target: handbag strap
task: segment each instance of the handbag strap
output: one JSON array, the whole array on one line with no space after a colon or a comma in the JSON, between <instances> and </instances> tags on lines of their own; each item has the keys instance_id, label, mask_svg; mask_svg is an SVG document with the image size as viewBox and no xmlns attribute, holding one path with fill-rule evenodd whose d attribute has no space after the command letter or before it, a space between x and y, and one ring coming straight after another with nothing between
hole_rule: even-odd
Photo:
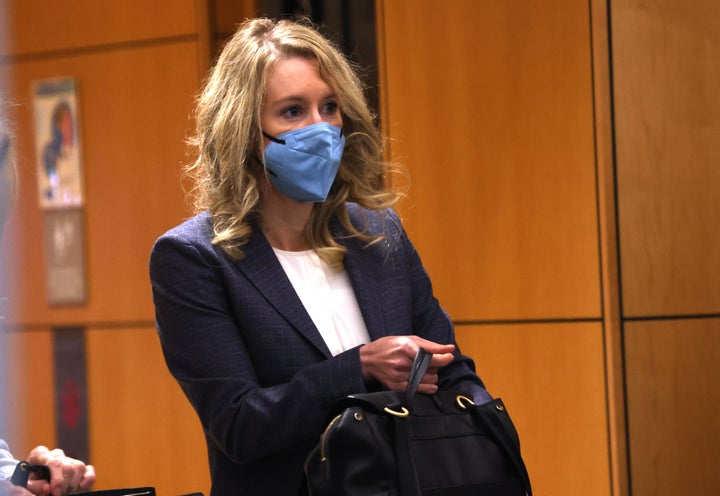
<instances>
[{"instance_id":1,"label":"handbag strap","mask_svg":"<svg viewBox=\"0 0 720 496\"><path fill-rule=\"evenodd\" d=\"M397 467L398 483L398 487L400 496L421 496L421 491L415 468L410 442L410 432L408 418L406 417L402 418L393 416L393 420L395 439L395 458Z\"/></svg>"},{"instance_id":2,"label":"handbag strap","mask_svg":"<svg viewBox=\"0 0 720 496\"><path fill-rule=\"evenodd\" d=\"M399 417L393 416L395 433L395 457L397 465L398 481L400 496L421 496L421 491L417 476L410 446L410 437L408 417ZM406 392L406 406L409 408L432 358L432 354L420 347L412 365Z\"/></svg>"},{"instance_id":3,"label":"handbag strap","mask_svg":"<svg viewBox=\"0 0 720 496\"><path fill-rule=\"evenodd\" d=\"M406 392L406 398L407 406L409 407L423 377L428 368L433 355L422 348L419 348L412 365Z\"/></svg>"},{"instance_id":4,"label":"handbag strap","mask_svg":"<svg viewBox=\"0 0 720 496\"><path fill-rule=\"evenodd\" d=\"M517 439L510 436L510 432L516 432L504 405L501 399L497 399L470 409L471 413L489 428L500 445L512 462L516 472L520 477L527 496L532 496L532 491L527 470L520 453L520 448Z\"/></svg>"}]
</instances>

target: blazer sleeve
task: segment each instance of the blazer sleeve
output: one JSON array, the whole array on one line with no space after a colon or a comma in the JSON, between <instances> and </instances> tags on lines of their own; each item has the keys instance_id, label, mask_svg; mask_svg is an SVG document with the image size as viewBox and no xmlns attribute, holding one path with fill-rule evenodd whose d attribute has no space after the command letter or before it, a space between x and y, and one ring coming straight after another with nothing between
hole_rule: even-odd
<instances>
[{"instance_id":1,"label":"blazer sleeve","mask_svg":"<svg viewBox=\"0 0 720 496\"><path fill-rule=\"evenodd\" d=\"M167 365L197 412L207 436L235 463L247 463L315 439L324 426L329 408L339 398L366 390L362 378L358 348L352 349L331 358L326 358L312 347L285 349L278 345L262 356L247 349L243 333L254 331L253 326L262 323L265 316L260 299L249 284L236 280L242 276L231 269L232 261L209 243L193 236L171 231L156 242L150 257L150 272L158 331ZM294 372L288 381L264 387L260 385L255 362L272 363L272 353L294 354L308 364ZM228 284L240 287L241 301L229 301ZM247 322L239 322L236 315L238 304L254 318Z\"/></svg>"}]
</instances>

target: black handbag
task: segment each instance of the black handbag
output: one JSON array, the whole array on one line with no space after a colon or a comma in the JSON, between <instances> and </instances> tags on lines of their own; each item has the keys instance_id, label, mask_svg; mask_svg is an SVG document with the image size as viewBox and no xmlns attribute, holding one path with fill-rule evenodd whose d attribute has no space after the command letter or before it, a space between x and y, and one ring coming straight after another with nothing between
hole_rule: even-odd
<instances>
[{"instance_id":1,"label":"black handbag","mask_svg":"<svg viewBox=\"0 0 720 496\"><path fill-rule=\"evenodd\" d=\"M338 402L333 409L330 421L317 444L305 461L305 473L310 496L378 496L382 495L417 496L471 496L532 496L530 481L520 453L518 436L502 400L498 399L478 406L468 397L457 391L440 391L432 395L414 395L433 355L421 350L415 359L406 392L380 392L351 395Z\"/></svg>"}]
</instances>

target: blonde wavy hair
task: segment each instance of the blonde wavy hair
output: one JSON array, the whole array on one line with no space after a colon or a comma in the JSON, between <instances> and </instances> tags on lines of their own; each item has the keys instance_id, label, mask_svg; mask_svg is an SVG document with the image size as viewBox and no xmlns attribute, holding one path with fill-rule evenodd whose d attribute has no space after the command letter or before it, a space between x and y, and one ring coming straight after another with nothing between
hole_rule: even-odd
<instances>
[{"instance_id":1,"label":"blonde wavy hair","mask_svg":"<svg viewBox=\"0 0 720 496\"><path fill-rule=\"evenodd\" d=\"M361 82L350 63L333 44L312 27L293 21L261 18L244 22L224 47L197 101L196 113L197 131L191 142L197 149L197 160L187 168L194 181L195 211L207 211L212 215L214 230L213 243L219 245L234 259L244 258L242 248L252 234L251 220L261 200L259 181L264 174L263 143L260 119L268 76L278 61L291 57L304 57L317 61L321 78L331 87L337 96L346 143L342 161L334 183L326 201L314 205L305 232L306 240L322 259L336 267L342 264L345 248L334 239L330 230L330 220L336 217L349 234L371 243L379 241L382 237L366 235L365 227L351 224L345 205L349 200L369 209L380 210L392 206L401 195L390 187L391 174L400 169L383 161L383 139L366 102Z\"/></svg>"}]
</instances>

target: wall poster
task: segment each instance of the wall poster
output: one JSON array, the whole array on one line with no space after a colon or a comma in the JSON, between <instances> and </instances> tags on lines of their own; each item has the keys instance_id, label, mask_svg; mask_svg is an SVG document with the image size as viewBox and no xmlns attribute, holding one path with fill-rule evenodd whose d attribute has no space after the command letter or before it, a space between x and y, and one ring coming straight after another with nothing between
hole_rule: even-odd
<instances>
[{"instance_id":1,"label":"wall poster","mask_svg":"<svg viewBox=\"0 0 720 496\"><path fill-rule=\"evenodd\" d=\"M77 106L75 80L70 78L36 81L33 86L33 101L35 128L35 144L38 172L39 201L41 208L79 206L83 205L79 124Z\"/></svg>"}]
</instances>

